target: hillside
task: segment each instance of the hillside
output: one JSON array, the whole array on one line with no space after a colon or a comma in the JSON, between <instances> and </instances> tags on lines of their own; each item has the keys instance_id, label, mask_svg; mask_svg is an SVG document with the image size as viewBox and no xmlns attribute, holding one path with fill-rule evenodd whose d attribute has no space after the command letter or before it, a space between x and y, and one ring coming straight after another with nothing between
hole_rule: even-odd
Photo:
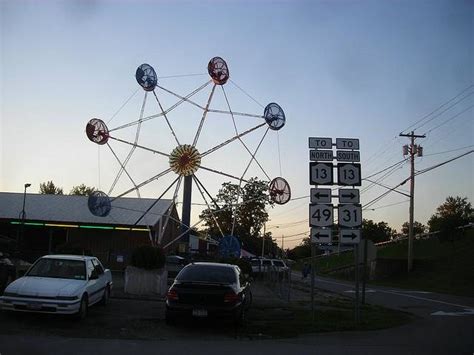
<instances>
[{"instance_id":1,"label":"hillside","mask_svg":"<svg viewBox=\"0 0 474 355\"><path fill-rule=\"evenodd\" d=\"M375 284L380 285L444 293L474 297L474 229L466 232L454 242L441 242L435 237L430 239L414 241L414 270L409 274L405 272L374 282ZM318 259L316 266L317 273L327 275L330 271L353 263L353 254L350 252L339 255L335 255ZM400 259L407 260L407 240L396 244L387 245L378 249L378 258Z\"/></svg>"}]
</instances>

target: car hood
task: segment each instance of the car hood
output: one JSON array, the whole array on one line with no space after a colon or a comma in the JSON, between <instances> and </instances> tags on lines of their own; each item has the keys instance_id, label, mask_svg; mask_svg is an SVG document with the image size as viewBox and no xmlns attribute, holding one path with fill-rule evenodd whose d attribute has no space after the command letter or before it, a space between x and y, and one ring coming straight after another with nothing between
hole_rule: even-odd
<instances>
[{"instance_id":1,"label":"car hood","mask_svg":"<svg viewBox=\"0 0 474 355\"><path fill-rule=\"evenodd\" d=\"M52 278L38 277L26 276L12 282L4 292L10 292L25 296L44 297L71 296L78 295L79 292L85 285L87 281L81 280Z\"/></svg>"}]
</instances>

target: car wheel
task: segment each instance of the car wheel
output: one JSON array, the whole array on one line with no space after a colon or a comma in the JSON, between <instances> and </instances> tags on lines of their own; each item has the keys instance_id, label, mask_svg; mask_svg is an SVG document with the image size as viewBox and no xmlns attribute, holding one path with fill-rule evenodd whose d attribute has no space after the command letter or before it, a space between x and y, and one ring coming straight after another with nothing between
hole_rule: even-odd
<instances>
[{"instance_id":1,"label":"car wheel","mask_svg":"<svg viewBox=\"0 0 474 355\"><path fill-rule=\"evenodd\" d=\"M176 324L176 317L170 314L170 312L166 310L165 313L165 323L168 325L172 326Z\"/></svg>"},{"instance_id":2,"label":"car wheel","mask_svg":"<svg viewBox=\"0 0 474 355\"><path fill-rule=\"evenodd\" d=\"M242 326L245 322L245 312L242 306L241 308L234 313L233 322L235 326Z\"/></svg>"},{"instance_id":3,"label":"car wheel","mask_svg":"<svg viewBox=\"0 0 474 355\"><path fill-rule=\"evenodd\" d=\"M100 303L101 305L105 306L109 303L110 295L110 287L111 286L107 285L104 291L104 293Z\"/></svg>"},{"instance_id":4,"label":"car wheel","mask_svg":"<svg viewBox=\"0 0 474 355\"><path fill-rule=\"evenodd\" d=\"M76 319L81 320L85 319L87 315L88 309L88 300L87 295L83 295L81 299L79 311L75 314Z\"/></svg>"}]
</instances>

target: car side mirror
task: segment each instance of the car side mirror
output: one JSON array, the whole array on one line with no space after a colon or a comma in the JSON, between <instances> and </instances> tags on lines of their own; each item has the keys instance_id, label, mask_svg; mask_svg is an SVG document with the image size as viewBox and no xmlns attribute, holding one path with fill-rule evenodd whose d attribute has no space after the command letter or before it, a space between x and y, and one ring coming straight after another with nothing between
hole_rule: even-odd
<instances>
[{"instance_id":1,"label":"car side mirror","mask_svg":"<svg viewBox=\"0 0 474 355\"><path fill-rule=\"evenodd\" d=\"M98 279L98 274L96 270L93 270L89 279L92 280Z\"/></svg>"}]
</instances>

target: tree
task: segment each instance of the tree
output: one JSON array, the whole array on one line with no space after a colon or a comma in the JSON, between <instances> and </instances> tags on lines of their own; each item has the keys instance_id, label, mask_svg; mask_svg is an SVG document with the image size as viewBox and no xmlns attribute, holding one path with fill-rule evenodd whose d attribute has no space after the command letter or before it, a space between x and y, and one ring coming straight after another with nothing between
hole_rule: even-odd
<instances>
[{"instance_id":1,"label":"tree","mask_svg":"<svg viewBox=\"0 0 474 355\"><path fill-rule=\"evenodd\" d=\"M386 241L390 240L395 237L396 233L394 229L390 228L386 222L380 222L376 223L372 220L363 219L362 224L362 234L364 238L371 240L375 243L380 242Z\"/></svg>"},{"instance_id":2,"label":"tree","mask_svg":"<svg viewBox=\"0 0 474 355\"><path fill-rule=\"evenodd\" d=\"M427 227L421 223L417 221L414 221L413 227L414 231L414 235L422 234L426 232L427 231ZM409 232L409 222L405 222L404 224L403 222L401 233L407 235Z\"/></svg>"},{"instance_id":3,"label":"tree","mask_svg":"<svg viewBox=\"0 0 474 355\"><path fill-rule=\"evenodd\" d=\"M203 211L200 216L207 228L207 233L214 237L221 236L221 232L226 235L231 233L235 215L234 235L239 237L245 249L257 255L261 254L261 247L262 241L260 232L263 227L264 223L268 221L268 214L266 210L266 206L273 206L273 201L270 200L268 194L268 184L255 178L251 178L248 183L242 186L228 182L224 183L218 192L215 201L219 206L214 206ZM271 238L271 233L267 233L265 241L265 250L274 250L275 244ZM242 203L236 206L239 195Z\"/></svg>"},{"instance_id":4,"label":"tree","mask_svg":"<svg viewBox=\"0 0 474 355\"><path fill-rule=\"evenodd\" d=\"M52 181L48 181L48 182L40 184L40 191L39 189L40 194L50 194L63 195L63 189L59 187L56 187L54 183Z\"/></svg>"},{"instance_id":5,"label":"tree","mask_svg":"<svg viewBox=\"0 0 474 355\"><path fill-rule=\"evenodd\" d=\"M457 230L456 228L470 223L474 221L474 211L471 204L466 197L462 198L458 196L454 197L449 196L444 203L437 208L436 213L431 216L428 222L429 230L431 232L439 231L442 239L453 239Z\"/></svg>"},{"instance_id":6,"label":"tree","mask_svg":"<svg viewBox=\"0 0 474 355\"><path fill-rule=\"evenodd\" d=\"M96 191L96 188L92 187L89 187L84 184L80 184L82 185L74 186L73 187L69 194L70 195L88 196L92 194L92 193Z\"/></svg>"}]
</instances>

